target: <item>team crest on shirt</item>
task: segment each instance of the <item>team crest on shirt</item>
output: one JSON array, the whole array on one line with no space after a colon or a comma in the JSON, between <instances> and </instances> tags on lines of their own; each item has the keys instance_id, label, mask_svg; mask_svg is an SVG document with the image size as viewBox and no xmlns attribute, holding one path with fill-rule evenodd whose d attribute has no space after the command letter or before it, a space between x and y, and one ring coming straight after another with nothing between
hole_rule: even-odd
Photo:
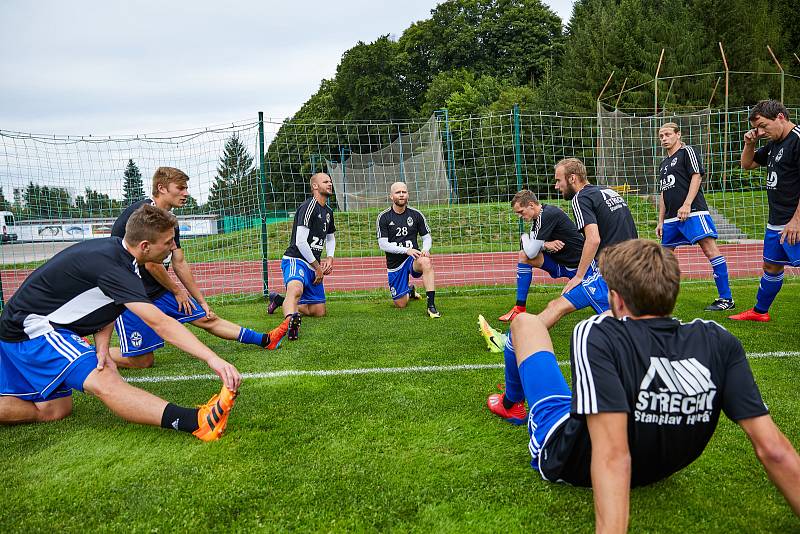
<instances>
[{"instance_id":1,"label":"team crest on shirt","mask_svg":"<svg viewBox=\"0 0 800 534\"><path fill-rule=\"evenodd\" d=\"M781 148L777 154L775 158L775 162L779 162L780 161L782 157L784 152L784 148Z\"/></svg>"},{"instance_id":2,"label":"team crest on shirt","mask_svg":"<svg viewBox=\"0 0 800 534\"><path fill-rule=\"evenodd\" d=\"M409 216L407 219L407 225L409 226L413 226L413 221L412 217Z\"/></svg>"},{"instance_id":3,"label":"team crest on shirt","mask_svg":"<svg viewBox=\"0 0 800 534\"><path fill-rule=\"evenodd\" d=\"M679 360L651 357L650 366L639 387L634 415L636 422L660 425L692 425L698 423L706 423L711 421L713 409L713 401L718 390L712 380L710 370L694 358Z\"/></svg>"},{"instance_id":4,"label":"team crest on shirt","mask_svg":"<svg viewBox=\"0 0 800 534\"><path fill-rule=\"evenodd\" d=\"M135 331L131 333L130 339L131 343L135 348L139 348L141 345L143 340L142 335L137 331Z\"/></svg>"},{"instance_id":5,"label":"team crest on shirt","mask_svg":"<svg viewBox=\"0 0 800 534\"><path fill-rule=\"evenodd\" d=\"M76 334L72 334L71 337L75 342L82 346L86 348L90 348L90 344L83 337L79 336Z\"/></svg>"},{"instance_id":6,"label":"team crest on shirt","mask_svg":"<svg viewBox=\"0 0 800 534\"><path fill-rule=\"evenodd\" d=\"M671 160L670 166L674 166L673 167L677 164L678 158L676 157Z\"/></svg>"}]
</instances>

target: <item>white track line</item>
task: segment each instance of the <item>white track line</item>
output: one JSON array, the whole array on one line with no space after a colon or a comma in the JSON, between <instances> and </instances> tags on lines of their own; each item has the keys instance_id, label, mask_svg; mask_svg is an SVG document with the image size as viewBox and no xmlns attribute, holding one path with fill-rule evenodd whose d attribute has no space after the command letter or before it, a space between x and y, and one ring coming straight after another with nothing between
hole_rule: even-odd
<instances>
[{"instance_id":1,"label":"white track line","mask_svg":"<svg viewBox=\"0 0 800 534\"><path fill-rule=\"evenodd\" d=\"M255 373L242 373L244 379L266 379L301 376L335 376L350 375L416 373L482 370L493 369L502 369L504 364L462 364L464 365L436 366L388 367L322 370L289 370ZM215 375L205 374L198 375L157 376L143 377L125 377L129 383L157 383L200 380L215 380L219 378ZM750 353L746 355L750 359L780 358L791 357L800 357L800 351L778 351L776 352ZM558 361L559 366L569 366L569 360Z\"/></svg>"}]
</instances>

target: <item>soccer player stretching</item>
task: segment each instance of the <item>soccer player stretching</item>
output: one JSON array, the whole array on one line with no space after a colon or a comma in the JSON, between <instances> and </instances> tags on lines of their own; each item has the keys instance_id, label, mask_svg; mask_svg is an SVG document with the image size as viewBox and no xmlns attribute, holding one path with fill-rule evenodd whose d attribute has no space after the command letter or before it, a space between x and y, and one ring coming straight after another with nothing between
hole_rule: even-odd
<instances>
[{"instance_id":1,"label":"soccer player stretching","mask_svg":"<svg viewBox=\"0 0 800 534\"><path fill-rule=\"evenodd\" d=\"M521 235L521 249L518 254L517 275L517 297L516 304L510 311L499 318L500 321L511 321L518 314L526 311L526 302L533 276L532 268L536 267L545 271L553 278L574 278L581 258L584 243L584 239L570 218L558 207L540 203L534 193L529 190L521 190L513 197L511 204L513 211L522 219L531 224L530 232Z\"/></svg>"},{"instance_id":2,"label":"soccer player stretching","mask_svg":"<svg viewBox=\"0 0 800 534\"><path fill-rule=\"evenodd\" d=\"M205 441L217 440L224 430L242 378L234 366L219 357L174 319L166 315L151 303L139 276L146 262L162 262L175 247L174 231L177 221L174 215L154 206L144 205L130 216L123 239L112 237L81 242L59 253L32 273L9 300L0 318L0 423L11 424L53 421L67 417L72 411L72 389L95 395L113 412L127 421L188 432ZM223 386L219 394L198 409L177 406L130 385L122 379L109 353L114 320L127 308L163 339L203 361L222 379ZM93 334L95 347L82 337Z\"/></svg>"},{"instance_id":3,"label":"soccer player stretching","mask_svg":"<svg viewBox=\"0 0 800 534\"><path fill-rule=\"evenodd\" d=\"M209 306L194 279L180 243L180 230L176 225L174 238L175 248L164 262L148 262L142 266L140 273L147 295L158 309L181 323L189 323L220 338L263 347L271 350L277 348L288 330L288 320L266 334L236 325L216 315ZM120 349L112 348L111 356L119 367L134 368L150 368L154 361L153 352L164 346L164 340L138 316L130 310L125 310L115 323L116 332L120 341ZM142 205L154 205L167 211L182 207L186 202L188 195L188 176L177 168L159 167L154 173L152 187L152 198L132 203L116 220L112 228L112 236L123 238L129 217ZM171 279L167 272L171 260L173 269L182 286Z\"/></svg>"},{"instance_id":4,"label":"soccer player stretching","mask_svg":"<svg viewBox=\"0 0 800 534\"><path fill-rule=\"evenodd\" d=\"M520 314L511 324L511 340L506 346L506 393L488 398L491 412L515 424L528 423L531 464L545 480L593 487L597 532L625 532L628 524L630 487L654 483L682 469L699 457L714 433L721 411L744 430L772 482L776 485L796 515L800 515L800 456L771 418L756 385L740 341L717 323L697 319L685 324L671 317L680 286L680 270L674 254L656 243L639 239L627 241L606 249L599 261L609 289L609 299L613 316L598 315L578 323L573 332L570 357L573 391L569 388L556 359L546 325L536 315ZM505 396L517 402L507 410L498 399ZM531 412L526 412L523 403L526 399Z\"/></svg>"},{"instance_id":5,"label":"soccer player stretching","mask_svg":"<svg viewBox=\"0 0 800 534\"><path fill-rule=\"evenodd\" d=\"M390 189L391 207L380 213L377 219L377 235L379 247L386 254L387 274L390 291L395 307L406 308L410 298L420 299L414 286L408 284L409 276L416 278L422 277L427 297L427 313L432 318L439 318L440 314L435 305L435 275L430 256L432 241L430 230L424 215L419 211L408 206L408 188L404 182L395 182ZM422 236L423 246L419 248L417 236Z\"/></svg>"},{"instance_id":6,"label":"soccer player stretching","mask_svg":"<svg viewBox=\"0 0 800 534\"><path fill-rule=\"evenodd\" d=\"M663 148L667 150L667 157L661 162L659 170L661 191L660 195L659 216L656 233L662 240L662 246L673 249L680 245L698 244L712 266L713 274L718 291L718 298L704 310L708 311L721 311L733 309L735 306L730 289L727 264L716 243L717 231L708 209L701 187L701 180L706 173L695 147L682 143L678 125L670 122L663 125L658 132L659 139Z\"/></svg>"},{"instance_id":7,"label":"soccer player stretching","mask_svg":"<svg viewBox=\"0 0 800 534\"><path fill-rule=\"evenodd\" d=\"M800 127L790 121L787 109L779 101L765 100L760 102L750 111L749 120L752 128L744 135L744 146L741 156L741 168L751 170L763 166L767 167L766 185L769 208L769 217L763 243L763 271L754 308L730 317L730 319L766 322L770 320L769 309L782 286L785 265L800 266ZM761 137L769 138L767 144L756 151L755 147Z\"/></svg>"},{"instance_id":8,"label":"soccer player stretching","mask_svg":"<svg viewBox=\"0 0 800 534\"><path fill-rule=\"evenodd\" d=\"M283 256L281 265L286 291L286 297L270 292L268 313L272 313L281 305L285 316L290 319L288 334L290 340L298 340L301 315L321 317L326 314L326 300L323 278L332 272L335 247L335 228L333 212L327 201L333 194L333 184L330 176L324 173L317 173L310 178L311 196L298 207L294 217L290 244ZM326 251L328 257L321 259L323 247Z\"/></svg>"}]
</instances>

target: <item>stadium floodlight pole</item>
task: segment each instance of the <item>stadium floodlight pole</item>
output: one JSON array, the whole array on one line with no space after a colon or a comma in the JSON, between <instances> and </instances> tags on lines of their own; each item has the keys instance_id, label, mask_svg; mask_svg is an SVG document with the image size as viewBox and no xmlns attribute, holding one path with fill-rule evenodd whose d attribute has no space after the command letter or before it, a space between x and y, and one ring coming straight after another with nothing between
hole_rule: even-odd
<instances>
[{"instance_id":1,"label":"stadium floodlight pole","mask_svg":"<svg viewBox=\"0 0 800 534\"><path fill-rule=\"evenodd\" d=\"M264 129L263 112L258 111L259 135L259 175L261 186L260 202L261 228L262 270L263 296L267 297L269 294L268 283L269 279L268 270L268 242L267 219L265 155Z\"/></svg>"},{"instance_id":2,"label":"stadium floodlight pole","mask_svg":"<svg viewBox=\"0 0 800 534\"><path fill-rule=\"evenodd\" d=\"M783 104L784 100L785 75L784 69L776 57L773 51L769 45L766 46L773 60L777 66L780 72L781 80L781 85L780 100Z\"/></svg>"},{"instance_id":3,"label":"stadium floodlight pole","mask_svg":"<svg viewBox=\"0 0 800 534\"><path fill-rule=\"evenodd\" d=\"M654 116L658 116L658 79L665 51L666 50L662 48L654 79Z\"/></svg>"},{"instance_id":4,"label":"stadium floodlight pole","mask_svg":"<svg viewBox=\"0 0 800 534\"><path fill-rule=\"evenodd\" d=\"M723 157L722 190L725 191L727 182L727 157L728 145L729 123L728 117L729 95L729 77L730 71L722 43L718 42L725 69L725 101L724 105L725 109L725 116L723 142Z\"/></svg>"}]
</instances>

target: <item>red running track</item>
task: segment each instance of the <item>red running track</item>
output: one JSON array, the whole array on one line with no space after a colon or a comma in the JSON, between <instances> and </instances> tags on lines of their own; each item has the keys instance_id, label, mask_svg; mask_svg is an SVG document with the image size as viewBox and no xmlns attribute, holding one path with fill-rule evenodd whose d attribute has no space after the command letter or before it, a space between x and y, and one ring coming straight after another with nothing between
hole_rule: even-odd
<instances>
[{"instance_id":1,"label":"red running track","mask_svg":"<svg viewBox=\"0 0 800 534\"><path fill-rule=\"evenodd\" d=\"M492 253L444 254L433 256L438 287L457 286L490 286L494 285L511 287L515 286L517 253L513 252ZM206 295L239 293L260 294L262 290L261 261L192 263L194 277ZM383 256L357 258L337 258L334 263L334 272L325 279L326 290L361 290L387 287L385 260ZM728 263L729 272L732 277L756 277L761 275L761 243L746 244L729 244L719 246ZM711 268L699 247L680 247L677 253L685 279L711 279ZM30 273L30 269L0 271L5 300L11 296ZM271 260L269 264L269 285L271 290L283 290L283 283L279 260ZM554 283L542 270L534 269L534 282L539 284ZM800 269L788 268L787 274L800 274Z\"/></svg>"}]
</instances>

